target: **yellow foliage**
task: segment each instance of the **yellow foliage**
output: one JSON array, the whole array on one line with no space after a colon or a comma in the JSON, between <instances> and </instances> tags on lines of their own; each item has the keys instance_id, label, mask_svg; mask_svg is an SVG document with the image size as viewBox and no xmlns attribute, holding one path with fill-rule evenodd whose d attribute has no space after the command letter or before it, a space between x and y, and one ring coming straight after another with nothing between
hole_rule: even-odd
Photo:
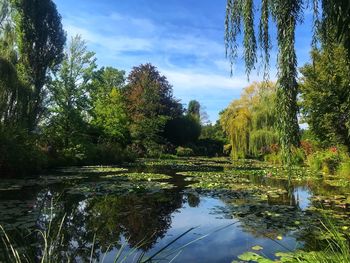
<instances>
[{"instance_id":1,"label":"yellow foliage","mask_svg":"<svg viewBox=\"0 0 350 263\"><path fill-rule=\"evenodd\" d=\"M274 127L275 115L274 108L275 84L271 82L263 82L261 83L255 82L244 89L240 98L233 101L231 103L220 116L220 123L224 131L228 136L232 147L231 154L234 159L243 158L250 154L256 154L263 147L275 142L277 137Z\"/></svg>"}]
</instances>

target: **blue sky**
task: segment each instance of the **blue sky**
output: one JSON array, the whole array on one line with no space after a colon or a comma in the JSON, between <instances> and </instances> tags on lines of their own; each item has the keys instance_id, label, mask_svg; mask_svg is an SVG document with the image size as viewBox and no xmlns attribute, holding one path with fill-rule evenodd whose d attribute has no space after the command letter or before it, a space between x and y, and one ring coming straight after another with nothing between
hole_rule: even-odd
<instances>
[{"instance_id":1,"label":"blue sky","mask_svg":"<svg viewBox=\"0 0 350 263\"><path fill-rule=\"evenodd\" d=\"M229 63L225 58L224 41L224 21L226 0L73 0L55 0L58 10L62 16L64 26L69 38L74 35L79 34L86 40L90 50L96 52L98 66L112 66L129 72L133 66L149 62L156 66L161 73L167 77L169 82L173 85L174 95L186 106L189 100L196 99L204 106L209 118L213 123L218 117L218 113L228 105L233 99L238 98L243 88L248 85L243 62L240 58L234 66L233 76L231 78ZM298 27L296 35L296 45L298 60L298 65L302 65L308 61L312 33L311 28L311 14L307 13L303 24ZM275 48L272 52L272 62L270 76L272 80L276 78L276 51ZM250 75L250 81L261 80L261 74L257 70Z\"/></svg>"}]
</instances>

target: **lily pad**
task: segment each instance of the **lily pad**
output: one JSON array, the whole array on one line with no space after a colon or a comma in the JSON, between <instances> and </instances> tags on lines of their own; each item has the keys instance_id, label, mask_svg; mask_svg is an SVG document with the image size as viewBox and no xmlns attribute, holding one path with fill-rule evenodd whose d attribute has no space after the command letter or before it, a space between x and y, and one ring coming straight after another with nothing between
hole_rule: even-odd
<instances>
[{"instance_id":1,"label":"lily pad","mask_svg":"<svg viewBox=\"0 0 350 263\"><path fill-rule=\"evenodd\" d=\"M252 250L257 251L259 251L263 249L263 247L258 245L255 246L254 247L253 245Z\"/></svg>"}]
</instances>

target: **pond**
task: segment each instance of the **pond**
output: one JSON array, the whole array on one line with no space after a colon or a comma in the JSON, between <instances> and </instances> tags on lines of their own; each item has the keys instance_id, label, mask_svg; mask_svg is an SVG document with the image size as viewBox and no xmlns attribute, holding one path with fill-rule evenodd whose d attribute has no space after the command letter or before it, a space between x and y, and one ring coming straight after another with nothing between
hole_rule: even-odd
<instances>
[{"instance_id":1,"label":"pond","mask_svg":"<svg viewBox=\"0 0 350 263\"><path fill-rule=\"evenodd\" d=\"M32 252L38 256L42 247L42 237L32 230L39 229L46 230L51 221L52 228L51 235L56 236L61 224L59 242L53 244L58 252L57 260L64 261L88 262L92 259L107 262L113 262L117 255L126 262L137 262L140 257L173 262L231 262L244 252L252 251L274 260L276 252L287 252L302 248L306 250L317 250L326 245L325 237L320 230L320 218L326 213L345 232L350 225L350 188L346 183L340 184L333 178L323 178L311 177L306 169L293 170L293 181L286 180L281 170L275 167L254 161L244 161L232 163L226 158L185 158L172 160L139 160L134 164L128 164L118 167L75 167L59 169L32 179L22 179L0 180L0 223L9 235L25 237L18 246L32 246Z\"/></svg>"}]
</instances>

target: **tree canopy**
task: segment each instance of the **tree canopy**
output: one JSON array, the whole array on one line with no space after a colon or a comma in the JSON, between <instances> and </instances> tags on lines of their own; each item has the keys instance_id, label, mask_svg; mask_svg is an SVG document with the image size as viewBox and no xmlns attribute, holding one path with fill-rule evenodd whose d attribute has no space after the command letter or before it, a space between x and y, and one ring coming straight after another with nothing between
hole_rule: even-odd
<instances>
[{"instance_id":1,"label":"tree canopy","mask_svg":"<svg viewBox=\"0 0 350 263\"><path fill-rule=\"evenodd\" d=\"M62 26L61 17L57 11L56 6L52 0L11 0L15 9L15 21L16 27L17 43L19 54L19 63L18 68L22 79L29 87L30 91L30 97L28 111L28 125L29 129L34 129L39 121L40 116L43 112L43 102L45 93L43 88L49 77L49 72L56 69L63 58L63 53L64 45L66 40L65 33Z\"/></svg>"},{"instance_id":2,"label":"tree canopy","mask_svg":"<svg viewBox=\"0 0 350 263\"><path fill-rule=\"evenodd\" d=\"M301 94L301 107L304 118L313 134L325 145L333 145L342 144L350 147L350 94L349 90L350 84L350 66L347 60L346 49L341 45L333 45L333 49L327 49L322 51L314 50L312 53L312 63L306 64L301 70L302 75Z\"/></svg>"},{"instance_id":3,"label":"tree canopy","mask_svg":"<svg viewBox=\"0 0 350 263\"><path fill-rule=\"evenodd\" d=\"M238 35L243 31L243 36L244 58L248 75L255 66L257 59L257 51L260 46L264 58L265 78L268 74L270 57L269 53L272 47L272 43L270 37L270 25L276 25L277 29L278 61L278 66L277 99L279 137L285 162L289 163L293 146L298 146L300 138L297 114L298 110L297 103L297 99L298 87L296 78L297 76L297 60L295 50L295 31L297 24L302 21L304 9L310 6L314 13L315 21L315 35L328 43L334 40L328 37L328 32L333 28L336 33L336 40L345 44L346 48L350 49L349 42L350 21L348 14L350 5L348 1L316 0L312 1L304 0L262 0L257 2L253 0L228 0L227 3L225 24L226 28L225 40L226 46L226 52L232 66L238 54ZM259 23L258 27L259 31L257 35L255 31L255 15L260 15ZM319 15L320 9L321 9L323 14Z\"/></svg>"},{"instance_id":4,"label":"tree canopy","mask_svg":"<svg viewBox=\"0 0 350 263\"><path fill-rule=\"evenodd\" d=\"M134 67L127 79L128 83L125 89L126 101L128 115L131 121L130 128L131 135L136 141L136 145L143 151L151 149L156 144L164 140L161 135L168 120L181 116L182 112L182 106L173 96L172 91L172 87L167 80L166 77L161 75L157 68L150 64L144 64L137 67Z\"/></svg>"},{"instance_id":5,"label":"tree canopy","mask_svg":"<svg viewBox=\"0 0 350 263\"><path fill-rule=\"evenodd\" d=\"M254 83L244 89L240 99L235 100L224 110L220 116L220 123L224 131L228 135L231 146L231 154L234 159L240 158L244 158L248 156L258 156L264 148L268 147L272 144L277 143L276 123L277 121L275 108L274 107L275 103L276 89L273 83L264 83Z\"/></svg>"}]
</instances>

